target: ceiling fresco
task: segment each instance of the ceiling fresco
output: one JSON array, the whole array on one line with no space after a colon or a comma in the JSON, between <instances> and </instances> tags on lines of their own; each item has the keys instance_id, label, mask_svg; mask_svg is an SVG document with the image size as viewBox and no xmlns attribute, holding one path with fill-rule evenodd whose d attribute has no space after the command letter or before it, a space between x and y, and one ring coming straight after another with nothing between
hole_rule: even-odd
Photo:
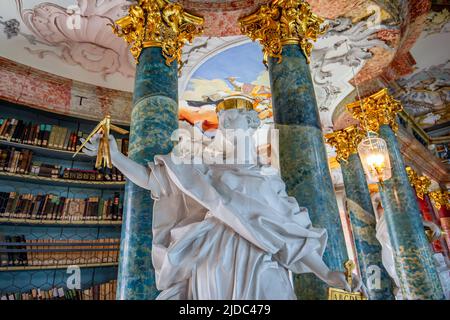
<instances>
[{"instance_id":1,"label":"ceiling fresco","mask_svg":"<svg viewBox=\"0 0 450 320\"><path fill-rule=\"evenodd\" d=\"M446 7L439 11L431 11L428 16L426 21L426 25L417 41L411 50L411 55L415 63L413 72L390 83L391 90L402 102L405 109L415 120L420 126L432 136L450 134L450 18L450 12Z\"/></svg>"},{"instance_id":2,"label":"ceiling fresco","mask_svg":"<svg viewBox=\"0 0 450 320\"><path fill-rule=\"evenodd\" d=\"M0 40L4 45L0 46L0 54L4 57L26 65L33 66L44 71L79 81L119 89L125 82L129 92L132 87L135 67L125 42L112 34L110 24L127 13L126 1L120 0L77 0L60 0L49 2L30 0L3 0L0 5L1 9L0 18Z\"/></svg>"}]
</instances>

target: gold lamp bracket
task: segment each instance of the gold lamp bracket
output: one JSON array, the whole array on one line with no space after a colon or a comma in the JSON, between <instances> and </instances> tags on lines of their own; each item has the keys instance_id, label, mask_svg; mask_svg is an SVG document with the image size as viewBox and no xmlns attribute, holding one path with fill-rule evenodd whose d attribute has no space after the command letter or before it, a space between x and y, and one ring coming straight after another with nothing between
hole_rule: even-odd
<instances>
[{"instance_id":1,"label":"gold lamp bracket","mask_svg":"<svg viewBox=\"0 0 450 320\"><path fill-rule=\"evenodd\" d=\"M120 134L128 134L128 131L112 124L110 115L107 115L94 129L88 136L84 142L79 146L73 156L74 157L83 149L87 142L91 140L94 135L98 133L102 135L99 142L98 151L95 166L98 170L101 166L102 167L112 168L112 164L110 151L109 144L109 137L111 130Z\"/></svg>"}]
</instances>

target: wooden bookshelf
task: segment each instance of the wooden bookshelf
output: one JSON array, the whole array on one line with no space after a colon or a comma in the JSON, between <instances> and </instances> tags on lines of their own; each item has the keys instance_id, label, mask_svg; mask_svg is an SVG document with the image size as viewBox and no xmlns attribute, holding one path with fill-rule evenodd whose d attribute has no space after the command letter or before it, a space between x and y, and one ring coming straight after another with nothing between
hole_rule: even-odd
<instances>
[{"instance_id":1,"label":"wooden bookshelf","mask_svg":"<svg viewBox=\"0 0 450 320\"><path fill-rule=\"evenodd\" d=\"M11 173L2 171L4 172L0 172L0 178L4 178L10 180L22 182L34 183L50 185L59 186L82 187L87 188L110 189L122 189L125 185L125 181L94 181L74 180L58 178L50 178L23 174Z\"/></svg>"},{"instance_id":2,"label":"wooden bookshelf","mask_svg":"<svg viewBox=\"0 0 450 320\"><path fill-rule=\"evenodd\" d=\"M56 226L60 225L63 226L95 226L93 227L100 226L122 226L122 220L76 220L72 221L66 220L44 220L20 218L12 218L0 217L0 224L26 225L36 225L41 226L39 225Z\"/></svg>"},{"instance_id":3,"label":"wooden bookshelf","mask_svg":"<svg viewBox=\"0 0 450 320\"><path fill-rule=\"evenodd\" d=\"M74 264L59 265L37 266L8 266L0 267L0 272L11 271L23 271L44 270L48 270L65 269L70 266L75 265L81 268L91 268L110 267L114 267L118 266L118 262L109 262L105 263L96 263L82 264L78 264L74 263Z\"/></svg>"},{"instance_id":4,"label":"wooden bookshelf","mask_svg":"<svg viewBox=\"0 0 450 320\"><path fill-rule=\"evenodd\" d=\"M31 150L35 154L40 156L53 158L66 160L87 161L85 162L91 161L95 161L95 157L91 157L85 154L80 153L73 159L74 152L60 149L55 149L27 144L18 143L0 139L0 146L19 148L27 149Z\"/></svg>"},{"instance_id":5,"label":"wooden bookshelf","mask_svg":"<svg viewBox=\"0 0 450 320\"><path fill-rule=\"evenodd\" d=\"M109 243L96 244L71 242L74 247L68 247L68 243L39 242L39 244L19 241L14 238L21 237L27 240L63 239L70 241L77 239L120 239L122 220L57 220L33 219L29 216L5 215L0 217L0 246L2 259L13 250L12 254L35 253L64 256L63 252L86 258L92 256L92 260L80 260L80 263L66 263L72 260L49 260L46 265L20 265L0 266L0 272L11 272L11 276L0 275L0 292L4 292L6 288L16 287L21 291L21 287L16 286L20 278L20 285L28 290L36 287L35 282L46 286L63 281L67 276L64 270L70 265L77 265L91 275L93 284L102 281L107 274L109 278L116 278L118 263L103 259L106 251L113 251L116 256L119 249L112 248ZM56 200L63 198L84 199L89 203L88 198L98 198L98 204L107 200L114 200L118 191L122 202L125 181L70 180L60 177L52 178L33 175L0 171L0 189L3 202L7 193L15 192L18 196L26 194L41 195L53 194ZM1 113L0 118L21 120L26 124L56 126L67 130L80 136L92 131L99 120L74 117L43 110L34 109L29 106L3 102L0 98ZM39 164L57 165L62 168L93 171L95 159L82 153L73 158L74 151L35 145L16 140L15 142L2 138L0 142L1 149L29 150L32 155L32 160ZM126 135L117 135L117 139L126 139ZM35 272L40 270L50 270L47 272ZM12 240L4 241L5 236ZM119 126L129 128L128 126L119 124ZM97 246L103 249L99 253Z\"/></svg>"}]
</instances>

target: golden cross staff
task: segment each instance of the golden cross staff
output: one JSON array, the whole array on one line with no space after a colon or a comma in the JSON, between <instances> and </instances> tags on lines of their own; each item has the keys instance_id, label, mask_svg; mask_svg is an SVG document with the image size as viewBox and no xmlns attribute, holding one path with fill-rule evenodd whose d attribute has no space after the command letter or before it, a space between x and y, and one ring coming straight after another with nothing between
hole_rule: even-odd
<instances>
[{"instance_id":1,"label":"golden cross staff","mask_svg":"<svg viewBox=\"0 0 450 320\"><path fill-rule=\"evenodd\" d=\"M92 138L96 133L102 134L99 143L96 161L95 168L105 167L112 168L112 164L110 151L109 144L109 135L112 130L120 134L128 134L128 131L112 124L110 115L107 115L94 129L89 135L86 139L78 148L73 156L74 158Z\"/></svg>"}]
</instances>

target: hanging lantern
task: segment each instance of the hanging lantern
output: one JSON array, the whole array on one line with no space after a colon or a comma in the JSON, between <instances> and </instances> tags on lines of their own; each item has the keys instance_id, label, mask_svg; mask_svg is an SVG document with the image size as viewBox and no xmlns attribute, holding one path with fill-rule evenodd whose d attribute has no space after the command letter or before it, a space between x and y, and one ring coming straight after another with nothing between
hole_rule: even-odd
<instances>
[{"instance_id":1,"label":"hanging lantern","mask_svg":"<svg viewBox=\"0 0 450 320\"><path fill-rule=\"evenodd\" d=\"M382 186L384 181L392 177L389 155L386 143L383 139L379 137L373 132L368 132L367 136L358 144L358 152L369 184L378 182Z\"/></svg>"}]
</instances>

